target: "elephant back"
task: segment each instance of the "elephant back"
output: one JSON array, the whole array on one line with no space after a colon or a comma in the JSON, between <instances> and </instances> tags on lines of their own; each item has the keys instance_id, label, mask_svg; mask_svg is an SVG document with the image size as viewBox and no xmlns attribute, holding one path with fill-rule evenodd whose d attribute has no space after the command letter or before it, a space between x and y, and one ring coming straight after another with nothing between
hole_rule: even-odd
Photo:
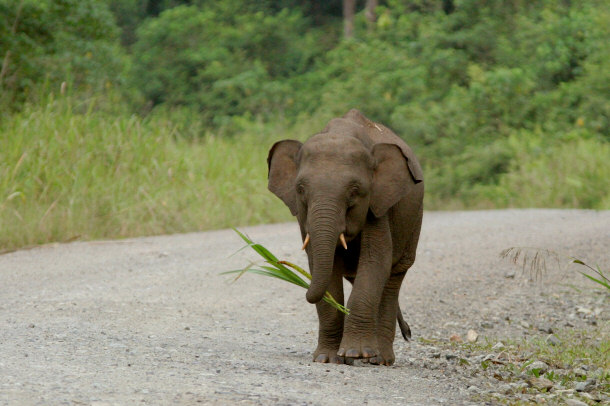
<instances>
[{"instance_id":1,"label":"elephant back","mask_svg":"<svg viewBox=\"0 0 610 406\"><path fill-rule=\"evenodd\" d=\"M356 133L360 137L366 138L370 149L376 144L384 143L393 144L399 147L407 160L408 168L415 183L423 182L423 171L419 162L412 149L408 146L404 140L399 137L391 130L382 124L373 122L356 109L352 109L340 119L333 119L327 126L325 131L334 131L334 127L338 124L342 127L351 127L352 134ZM352 124L345 123L346 120ZM334 120L341 120L341 123Z\"/></svg>"}]
</instances>

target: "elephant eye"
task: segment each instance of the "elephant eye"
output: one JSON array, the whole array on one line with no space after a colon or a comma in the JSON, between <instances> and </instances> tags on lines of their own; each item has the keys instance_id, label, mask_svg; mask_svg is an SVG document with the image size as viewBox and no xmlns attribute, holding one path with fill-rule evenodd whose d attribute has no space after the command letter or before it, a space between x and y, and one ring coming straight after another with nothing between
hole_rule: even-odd
<instances>
[{"instance_id":1,"label":"elephant eye","mask_svg":"<svg viewBox=\"0 0 610 406\"><path fill-rule=\"evenodd\" d=\"M297 193L301 195L304 194L305 190L304 186L302 184L298 184L296 187L296 189Z\"/></svg>"}]
</instances>

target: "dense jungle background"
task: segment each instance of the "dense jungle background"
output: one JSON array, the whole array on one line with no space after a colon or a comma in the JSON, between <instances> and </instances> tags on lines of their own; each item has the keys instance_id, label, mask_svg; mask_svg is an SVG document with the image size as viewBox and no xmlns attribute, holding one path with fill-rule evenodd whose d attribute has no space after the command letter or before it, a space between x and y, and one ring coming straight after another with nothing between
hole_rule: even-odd
<instances>
[{"instance_id":1,"label":"dense jungle background","mask_svg":"<svg viewBox=\"0 0 610 406\"><path fill-rule=\"evenodd\" d=\"M0 251L49 242L180 232L289 220L290 212L266 188L266 154L273 142L283 138L305 139L323 128L328 120L357 107L370 118L390 126L413 147L425 170L427 210L535 207L610 209L610 3L603 0L506 0L367 0L259 0L0 0Z\"/></svg>"}]
</instances>

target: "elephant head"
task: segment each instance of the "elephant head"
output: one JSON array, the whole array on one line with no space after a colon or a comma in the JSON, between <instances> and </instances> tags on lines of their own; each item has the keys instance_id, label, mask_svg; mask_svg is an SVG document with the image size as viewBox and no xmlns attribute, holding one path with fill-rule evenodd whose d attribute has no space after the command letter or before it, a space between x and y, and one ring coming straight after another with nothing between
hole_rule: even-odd
<instances>
[{"instance_id":1,"label":"elephant head","mask_svg":"<svg viewBox=\"0 0 610 406\"><path fill-rule=\"evenodd\" d=\"M405 184L410 176L406 157L397 145L385 143L373 144L365 138L350 136L343 133L326 132L314 136L303 144L295 140L283 140L274 144L268 155L268 188L284 202L299 221L305 244L309 243L308 254L310 258L312 281L306 295L308 302L316 303L322 299L331 279L336 249L343 247L359 235L366 225L368 216L381 217L406 194Z\"/></svg>"}]
</instances>

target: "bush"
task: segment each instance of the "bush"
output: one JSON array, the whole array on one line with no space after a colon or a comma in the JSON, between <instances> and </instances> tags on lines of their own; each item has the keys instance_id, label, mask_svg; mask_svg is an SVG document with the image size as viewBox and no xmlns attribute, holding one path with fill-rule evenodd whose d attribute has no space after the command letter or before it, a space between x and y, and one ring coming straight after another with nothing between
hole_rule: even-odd
<instances>
[{"instance_id":1,"label":"bush","mask_svg":"<svg viewBox=\"0 0 610 406\"><path fill-rule=\"evenodd\" d=\"M170 106L188 106L200 110L205 121L219 125L226 122L227 117L245 114L266 117L283 109L284 103L291 92L288 83L284 79L307 70L320 48L316 43L316 34L304 32L308 21L297 11L283 10L276 14L266 14L262 12L238 14L226 9L222 5L214 6L201 7L193 6L180 6L164 11L158 18L147 21L138 29L138 40L134 46L134 67L133 82L154 105L163 104Z\"/></svg>"},{"instance_id":2,"label":"bush","mask_svg":"<svg viewBox=\"0 0 610 406\"><path fill-rule=\"evenodd\" d=\"M27 99L46 99L45 91L59 92L61 83L65 82L78 92L88 95L99 92L120 82L124 55L118 44L118 31L113 16L104 2L93 0L0 0L0 55L3 67L0 79L0 87L2 91L2 108L16 109Z\"/></svg>"}]
</instances>

